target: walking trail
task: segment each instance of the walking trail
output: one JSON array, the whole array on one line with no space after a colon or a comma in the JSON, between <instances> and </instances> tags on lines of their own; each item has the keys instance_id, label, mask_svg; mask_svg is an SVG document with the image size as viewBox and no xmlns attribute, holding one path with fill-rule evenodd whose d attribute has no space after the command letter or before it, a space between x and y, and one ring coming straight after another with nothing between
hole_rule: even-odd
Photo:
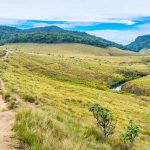
<instances>
[{"instance_id":1,"label":"walking trail","mask_svg":"<svg viewBox=\"0 0 150 150\"><path fill-rule=\"evenodd\" d=\"M19 142L13 137L13 133L12 129L15 118L15 112L11 111L7 109L7 105L2 97L2 95L0 95L0 150L16 150L20 149L19 146ZM6 91L5 85L4 84L1 78L0 80L0 88L2 91ZM8 55L12 52L7 51L4 57L0 58L1 60L5 60L10 56Z\"/></svg>"},{"instance_id":2,"label":"walking trail","mask_svg":"<svg viewBox=\"0 0 150 150\"><path fill-rule=\"evenodd\" d=\"M19 146L19 142L18 144L17 141L11 136L13 135L12 128L15 117L15 113L11 111L9 111L7 110L7 106L3 99L2 100L2 96L0 96L0 150L14 150L18 149L17 147Z\"/></svg>"}]
</instances>

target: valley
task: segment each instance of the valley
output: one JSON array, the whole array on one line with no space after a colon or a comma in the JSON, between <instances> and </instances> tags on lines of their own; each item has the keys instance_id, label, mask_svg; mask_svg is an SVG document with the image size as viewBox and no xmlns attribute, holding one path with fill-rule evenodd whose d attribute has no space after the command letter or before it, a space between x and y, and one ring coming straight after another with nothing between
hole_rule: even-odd
<instances>
[{"instance_id":1,"label":"valley","mask_svg":"<svg viewBox=\"0 0 150 150\"><path fill-rule=\"evenodd\" d=\"M149 138L150 134L150 97L149 93L150 81L150 56L128 51L124 51L117 48L102 48L81 44L31 44L21 44L15 43L17 44L9 44L0 47L0 52L7 52L7 58L0 61L0 75L5 85L11 92L19 96L21 100L31 106L19 105L19 107L14 109L16 116L13 129L16 136L27 148L39 150L60 149L88 150L99 149L109 150L116 149L123 149L123 144L120 138L121 132L122 134L130 119L140 125L141 130L134 146L134 150L148 150L150 146L150 142ZM115 134L108 139L106 143L102 142L102 132L97 128L96 123L88 109L89 106L94 103L98 103L112 111L112 112L117 119L117 124ZM120 83L123 89L120 91L113 91L112 88Z\"/></svg>"},{"instance_id":2,"label":"valley","mask_svg":"<svg viewBox=\"0 0 150 150\"><path fill-rule=\"evenodd\" d=\"M150 150L150 7L150 0L63 0L27 0L23 1L19 0L1 0L0 3L0 100L0 150Z\"/></svg>"}]
</instances>

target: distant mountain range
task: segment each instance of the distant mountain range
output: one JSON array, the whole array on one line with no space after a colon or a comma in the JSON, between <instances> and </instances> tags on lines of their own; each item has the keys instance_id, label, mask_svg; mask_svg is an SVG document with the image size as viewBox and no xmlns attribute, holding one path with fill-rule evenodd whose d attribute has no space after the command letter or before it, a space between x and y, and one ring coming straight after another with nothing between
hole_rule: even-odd
<instances>
[{"instance_id":1,"label":"distant mountain range","mask_svg":"<svg viewBox=\"0 0 150 150\"><path fill-rule=\"evenodd\" d=\"M14 27L2 26L0 26L0 45L2 45L8 43L79 43L91 45L99 47L116 47L121 49L125 48L123 46L114 42L109 41L102 38L97 37L83 32L65 30L56 26L43 27L37 28L33 28L24 30L18 29Z\"/></svg>"},{"instance_id":2,"label":"distant mountain range","mask_svg":"<svg viewBox=\"0 0 150 150\"><path fill-rule=\"evenodd\" d=\"M148 35L140 36L135 39L135 41L126 46L127 49L138 52L139 51L143 49L149 49L150 47L150 34Z\"/></svg>"},{"instance_id":3,"label":"distant mountain range","mask_svg":"<svg viewBox=\"0 0 150 150\"><path fill-rule=\"evenodd\" d=\"M18 29L14 27L2 26L0 26L0 44L2 45L8 43L79 43L91 45L99 47L104 47L102 48L109 47L116 47L122 49L123 49L123 46L114 42L109 41L102 38L97 37L83 32L65 30L56 26L43 27L37 28L26 29L24 30Z\"/></svg>"},{"instance_id":4,"label":"distant mountain range","mask_svg":"<svg viewBox=\"0 0 150 150\"><path fill-rule=\"evenodd\" d=\"M28 29L22 30L14 27L4 26L0 26L0 45L3 45L9 43L79 43L86 44L90 45L104 48L109 47L114 47L119 48L125 50L127 49L133 51L139 51L144 48L150 48L150 35L142 36L138 37L135 41L130 44L126 46L121 45L111 41L98 37L88 34L84 32L74 31L65 30L56 26L52 26L35 28Z\"/></svg>"}]
</instances>

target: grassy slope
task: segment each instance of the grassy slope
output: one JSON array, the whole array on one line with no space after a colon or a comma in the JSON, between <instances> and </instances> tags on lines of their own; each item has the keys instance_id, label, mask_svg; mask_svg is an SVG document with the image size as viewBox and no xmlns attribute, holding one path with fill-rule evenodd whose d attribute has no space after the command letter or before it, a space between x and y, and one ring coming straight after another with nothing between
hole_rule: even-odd
<instances>
[{"instance_id":1,"label":"grassy slope","mask_svg":"<svg viewBox=\"0 0 150 150\"><path fill-rule=\"evenodd\" d=\"M69 50L71 45L37 45L33 44L26 45L8 45L9 49L19 51L21 52L14 53L10 59L4 62L0 62L0 73L8 88L17 93L26 100L33 99L39 103L38 108L33 111L29 110L25 110L18 113L15 129L18 135L33 148L39 149L37 147L45 149L58 149L62 148L67 149L87 149L96 149L100 144L101 135L95 125L95 121L88 109L89 105L96 102L111 110L114 115L118 117L118 123L115 135L103 146L107 149L116 149L120 144L119 136L130 119L133 120L141 126L141 131L134 148L138 150L143 149L148 149L150 145L149 137L150 133L149 123L150 123L149 117L150 109L147 101L143 101L143 97L127 94L114 93L107 89L108 82L113 78L116 81L124 81L126 77L123 72L126 70L133 71L137 71L141 73L149 73L148 65L144 63L140 56L120 57L111 57L95 56L90 52L86 55L79 55L78 50L73 50L78 44L73 45L71 52ZM60 54L60 50L51 50L52 47L63 48ZM106 89L104 90L99 90L97 89Z\"/></svg>"},{"instance_id":2,"label":"grassy slope","mask_svg":"<svg viewBox=\"0 0 150 150\"><path fill-rule=\"evenodd\" d=\"M2 49L0 49L0 57L3 57L6 53L6 51Z\"/></svg>"},{"instance_id":3,"label":"grassy slope","mask_svg":"<svg viewBox=\"0 0 150 150\"><path fill-rule=\"evenodd\" d=\"M81 55L103 56L128 56L137 55L137 53L129 51L125 51L115 48L101 48L88 45L80 44L9 44L11 45L4 46L4 50L7 46L7 48L11 48L10 49L15 47L17 51L17 49L21 51L29 52L33 52L45 54L54 54L77 55ZM43 52L43 48L44 46L44 50Z\"/></svg>"},{"instance_id":4,"label":"grassy slope","mask_svg":"<svg viewBox=\"0 0 150 150\"><path fill-rule=\"evenodd\" d=\"M123 86L124 90L135 93L135 94L139 94L140 96L140 94L150 96L150 75L139 79L138 79L128 82Z\"/></svg>"},{"instance_id":5,"label":"grassy slope","mask_svg":"<svg viewBox=\"0 0 150 150\"><path fill-rule=\"evenodd\" d=\"M150 55L150 49L145 49L147 50L143 50L139 53L146 55Z\"/></svg>"},{"instance_id":6,"label":"grassy slope","mask_svg":"<svg viewBox=\"0 0 150 150\"><path fill-rule=\"evenodd\" d=\"M147 76L133 80L124 84L123 87L124 90L130 92L134 93L138 95L145 95L150 96L150 75ZM146 64L150 69L150 57L143 57L142 60L144 64Z\"/></svg>"}]
</instances>

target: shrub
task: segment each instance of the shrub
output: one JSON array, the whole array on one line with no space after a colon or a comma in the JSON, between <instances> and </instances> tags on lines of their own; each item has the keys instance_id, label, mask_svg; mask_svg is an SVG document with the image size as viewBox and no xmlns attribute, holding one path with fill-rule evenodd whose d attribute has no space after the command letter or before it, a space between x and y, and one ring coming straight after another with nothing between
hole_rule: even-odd
<instances>
[{"instance_id":1,"label":"shrub","mask_svg":"<svg viewBox=\"0 0 150 150\"><path fill-rule=\"evenodd\" d=\"M14 109L18 107L18 103L15 98L12 97L9 93L5 92L6 93L1 93L3 94L3 98L7 104L9 110L10 109Z\"/></svg>"},{"instance_id":2,"label":"shrub","mask_svg":"<svg viewBox=\"0 0 150 150\"><path fill-rule=\"evenodd\" d=\"M10 109L14 109L18 107L18 103L15 101L10 101L8 105L9 110Z\"/></svg>"},{"instance_id":3,"label":"shrub","mask_svg":"<svg viewBox=\"0 0 150 150\"><path fill-rule=\"evenodd\" d=\"M131 121L130 120L128 127L127 126L127 131L123 134L122 135L123 141L128 144L129 144L129 150L132 150L133 144L136 137L137 137L140 130L139 131L139 126L135 124Z\"/></svg>"},{"instance_id":4,"label":"shrub","mask_svg":"<svg viewBox=\"0 0 150 150\"><path fill-rule=\"evenodd\" d=\"M103 107L98 104L94 104L90 106L89 111L93 112L93 114L94 118L98 121L97 122L98 127L102 128L102 131L104 136L104 140L106 140L106 138L114 133L115 125L114 123L113 125L113 118L111 112L107 109Z\"/></svg>"},{"instance_id":5,"label":"shrub","mask_svg":"<svg viewBox=\"0 0 150 150\"><path fill-rule=\"evenodd\" d=\"M11 101L10 100L10 96L11 97L9 93L3 93L3 99L7 102Z\"/></svg>"},{"instance_id":6,"label":"shrub","mask_svg":"<svg viewBox=\"0 0 150 150\"><path fill-rule=\"evenodd\" d=\"M36 101L35 98L29 95L25 95L24 97L25 101L32 103L34 103Z\"/></svg>"}]
</instances>

